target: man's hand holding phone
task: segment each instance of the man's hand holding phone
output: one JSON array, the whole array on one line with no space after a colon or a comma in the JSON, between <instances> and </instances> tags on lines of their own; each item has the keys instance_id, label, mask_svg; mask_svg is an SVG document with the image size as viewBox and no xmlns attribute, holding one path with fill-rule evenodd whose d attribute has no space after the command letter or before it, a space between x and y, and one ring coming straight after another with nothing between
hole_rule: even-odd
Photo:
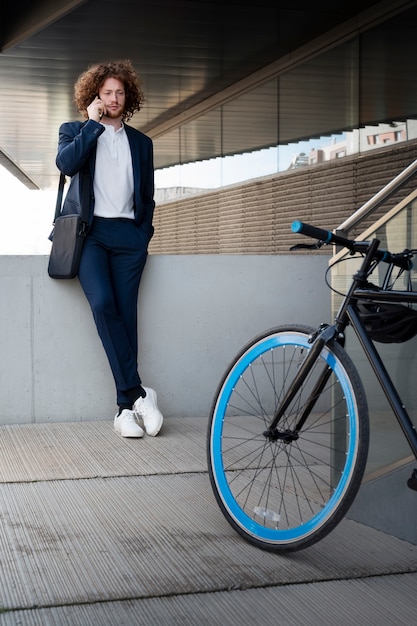
<instances>
[{"instance_id":1,"label":"man's hand holding phone","mask_svg":"<svg viewBox=\"0 0 417 626\"><path fill-rule=\"evenodd\" d=\"M97 95L96 97L87 108L88 117L94 121L99 122L104 115L106 115L106 109L104 104Z\"/></svg>"}]
</instances>

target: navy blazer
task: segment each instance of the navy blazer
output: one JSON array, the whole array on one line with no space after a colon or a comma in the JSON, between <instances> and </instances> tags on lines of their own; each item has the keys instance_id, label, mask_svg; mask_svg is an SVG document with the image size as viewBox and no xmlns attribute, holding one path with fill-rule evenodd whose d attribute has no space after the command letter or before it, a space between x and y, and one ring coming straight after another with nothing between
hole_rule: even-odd
<instances>
[{"instance_id":1,"label":"navy blazer","mask_svg":"<svg viewBox=\"0 0 417 626\"><path fill-rule=\"evenodd\" d=\"M68 122L61 125L59 132L58 153L56 159L56 165L63 174L71 177L71 183L64 201L61 214L81 213L82 188L85 172L90 173L89 208L89 226L93 220L94 206L95 202L93 184L95 169L95 160L97 139L104 131L103 125L91 119L86 122ZM151 139L139 131L125 124L125 129L131 149L134 184L134 210L135 222L143 228L151 239L153 233L152 221L155 204L153 197L154 191L153 145Z\"/></svg>"}]
</instances>

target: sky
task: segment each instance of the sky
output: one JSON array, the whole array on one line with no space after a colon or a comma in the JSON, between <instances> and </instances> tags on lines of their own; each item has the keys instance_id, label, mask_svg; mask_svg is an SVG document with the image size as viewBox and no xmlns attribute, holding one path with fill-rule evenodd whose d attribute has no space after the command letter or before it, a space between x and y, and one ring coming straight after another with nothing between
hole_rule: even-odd
<instances>
[{"instance_id":1,"label":"sky","mask_svg":"<svg viewBox=\"0 0 417 626\"><path fill-rule=\"evenodd\" d=\"M56 191L39 191L29 190L4 168L0 166L0 185L2 201L0 208L0 255L18 255L49 254L51 244L48 237L51 230L54 216L56 197Z\"/></svg>"}]
</instances>

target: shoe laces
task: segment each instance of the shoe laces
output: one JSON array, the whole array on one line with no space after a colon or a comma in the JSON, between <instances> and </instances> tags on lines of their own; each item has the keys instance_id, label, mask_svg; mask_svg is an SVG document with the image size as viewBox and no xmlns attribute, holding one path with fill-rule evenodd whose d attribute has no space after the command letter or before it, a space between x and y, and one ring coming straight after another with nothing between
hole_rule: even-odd
<instances>
[{"instance_id":1,"label":"shoe laces","mask_svg":"<svg viewBox=\"0 0 417 626\"><path fill-rule=\"evenodd\" d=\"M135 416L133 412L131 411L125 410L123 414L121 415L122 419L128 422L132 423L136 423L135 420Z\"/></svg>"},{"instance_id":2,"label":"shoe laces","mask_svg":"<svg viewBox=\"0 0 417 626\"><path fill-rule=\"evenodd\" d=\"M153 404L150 398L146 397L142 397L139 399L138 406L138 413L144 418L150 417L152 416L152 412L154 408Z\"/></svg>"}]
</instances>

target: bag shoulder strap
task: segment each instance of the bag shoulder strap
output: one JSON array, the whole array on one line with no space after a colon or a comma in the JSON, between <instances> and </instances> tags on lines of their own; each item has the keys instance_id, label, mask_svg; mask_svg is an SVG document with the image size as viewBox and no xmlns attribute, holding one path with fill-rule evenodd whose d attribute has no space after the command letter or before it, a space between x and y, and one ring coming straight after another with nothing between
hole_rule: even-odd
<instances>
[{"instance_id":1,"label":"bag shoulder strap","mask_svg":"<svg viewBox=\"0 0 417 626\"><path fill-rule=\"evenodd\" d=\"M81 204L81 211L80 216L83 223L88 223L89 211L90 183L90 173L85 169L80 173L82 177L81 184L82 191ZM63 193L66 180L65 176L61 171L59 181L57 197L54 218L54 223L61 213Z\"/></svg>"},{"instance_id":2,"label":"bag shoulder strap","mask_svg":"<svg viewBox=\"0 0 417 626\"><path fill-rule=\"evenodd\" d=\"M65 183L66 181L65 176L61 171L60 176L58 190L57 198L54 217L54 224L61 211L63 192Z\"/></svg>"}]
</instances>

